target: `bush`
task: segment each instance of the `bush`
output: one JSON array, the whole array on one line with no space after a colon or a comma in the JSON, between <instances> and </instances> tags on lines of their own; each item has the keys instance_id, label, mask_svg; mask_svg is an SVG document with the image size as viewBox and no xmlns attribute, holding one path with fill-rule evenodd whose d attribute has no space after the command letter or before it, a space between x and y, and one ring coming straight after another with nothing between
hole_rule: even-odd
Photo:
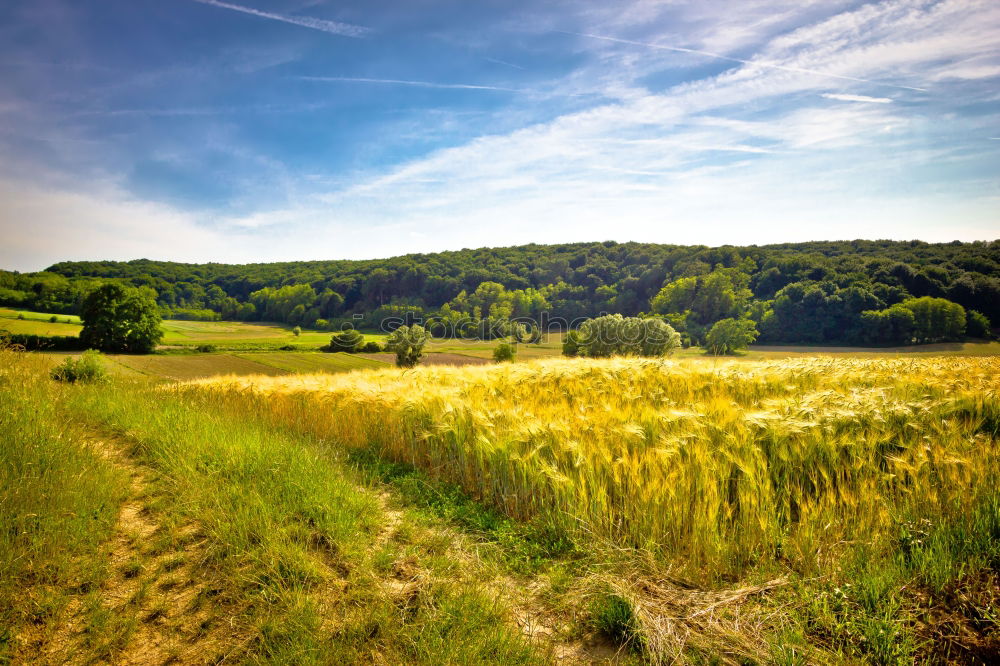
<instances>
[{"instance_id":1,"label":"bush","mask_svg":"<svg viewBox=\"0 0 1000 666\"><path fill-rule=\"evenodd\" d=\"M50 315L49 322L52 323L56 323L58 322L58 318L56 315L52 315L51 317Z\"/></svg>"},{"instance_id":2,"label":"bush","mask_svg":"<svg viewBox=\"0 0 1000 666\"><path fill-rule=\"evenodd\" d=\"M364 344L364 336L354 329L350 329L334 335L333 335L330 343L327 348L328 351L335 352L357 353Z\"/></svg>"},{"instance_id":3,"label":"bush","mask_svg":"<svg viewBox=\"0 0 1000 666\"><path fill-rule=\"evenodd\" d=\"M360 350L366 353L378 353L384 350L378 342L374 341L367 341Z\"/></svg>"},{"instance_id":4,"label":"bush","mask_svg":"<svg viewBox=\"0 0 1000 666\"><path fill-rule=\"evenodd\" d=\"M579 355L580 337L579 332L575 330L570 330L565 335L562 346L562 353L564 356L573 357Z\"/></svg>"},{"instance_id":5,"label":"bush","mask_svg":"<svg viewBox=\"0 0 1000 666\"><path fill-rule=\"evenodd\" d=\"M706 348L713 354L719 355L724 354L730 354L738 350L745 349L756 340L758 333L755 322L748 319L739 319L727 318L716 322L712 327L706 337Z\"/></svg>"},{"instance_id":6,"label":"bush","mask_svg":"<svg viewBox=\"0 0 1000 666\"><path fill-rule=\"evenodd\" d=\"M506 362L513 361L516 356L516 346L508 342L501 342L494 348L493 355L494 362Z\"/></svg>"},{"instance_id":7,"label":"bush","mask_svg":"<svg viewBox=\"0 0 1000 666\"><path fill-rule=\"evenodd\" d=\"M991 325L989 320L986 316L979 312L974 310L967 311L966 332L966 336L974 338L983 338L988 339L992 337Z\"/></svg>"},{"instance_id":8,"label":"bush","mask_svg":"<svg viewBox=\"0 0 1000 666\"><path fill-rule=\"evenodd\" d=\"M295 326L292 330L292 334L297 337L301 335L302 330L300 326Z\"/></svg>"},{"instance_id":9,"label":"bush","mask_svg":"<svg viewBox=\"0 0 1000 666\"><path fill-rule=\"evenodd\" d=\"M19 313L17 319L20 320L25 320L25 317L23 313Z\"/></svg>"},{"instance_id":10,"label":"bush","mask_svg":"<svg viewBox=\"0 0 1000 666\"><path fill-rule=\"evenodd\" d=\"M680 346L680 336L669 324L658 318L623 317L620 313L586 320L579 330L578 355L598 358L619 355L652 357L665 355Z\"/></svg>"},{"instance_id":11,"label":"bush","mask_svg":"<svg viewBox=\"0 0 1000 666\"><path fill-rule=\"evenodd\" d=\"M39 350L48 351L82 351L87 348L78 336L42 336L30 334L13 334L3 331L5 339L12 345L18 345L29 351Z\"/></svg>"},{"instance_id":12,"label":"bush","mask_svg":"<svg viewBox=\"0 0 1000 666\"><path fill-rule=\"evenodd\" d=\"M278 347L279 352L280 351L296 351L297 347L294 345L285 345Z\"/></svg>"},{"instance_id":13,"label":"bush","mask_svg":"<svg viewBox=\"0 0 1000 666\"><path fill-rule=\"evenodd\" d=\"M206 353L211 353L216 351L217 347L212 344L202 344L195 347L197 352Z\"/></svg>"},{"instance_id":14,"label":"bush","mask_svg":"<svg viewBox=\"0 0 1000 666\"><path fill-rule=\"evenodd\" d=\"M386 349L396 354L396 366L410 368L418 364L423 355L422 351L427 339L427 334L424 328L418 324L409 327L404 325L392 332L387 340Z\"/></svg>"},{"instance_id":15,"label":"bush","mask_svg":"<svg viewBox=\"0 0 1000 666\"><path fill-rule=\"evenodd\" d=\"M185 308L179 308L166 311L166 318L173 320L198 321L217 321L221 320L221 314L209 309Z\"/></svg>"},{"instance_id":16,"label":"bush","mask_svg":"<svg viewBox=\"0 0 1000 666\"><path fill-rule=\"evenodd\" d=\"M64 362L52 370L50 374L54 380L68 382L93 382L106 380L106 373L103 366L100 353L94 350L87 350L77 360L72 357L66 358Z\"/></svg>"}]
</instances>

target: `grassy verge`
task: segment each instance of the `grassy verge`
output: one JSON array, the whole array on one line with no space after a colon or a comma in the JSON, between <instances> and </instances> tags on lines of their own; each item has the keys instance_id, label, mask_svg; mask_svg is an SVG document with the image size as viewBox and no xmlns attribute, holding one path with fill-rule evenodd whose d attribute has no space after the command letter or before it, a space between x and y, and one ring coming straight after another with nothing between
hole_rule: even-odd
<instances>
[{"instance_id":1,"label":"grassy verge","mask_svg":"<svg viewBox=\"0 0 1000 666\"><path fill-rule=\"evenodd\" d=\"M165 658L307 663L537 663L545 657L521 632L501 595L479 585L482 566L472 553L462 550L445 524L389 503L354 466L324 444L289 434L211 398L116 379L101 385L46 388L49 393L23 396L25 405L35 400L47 405L46 421L79 423L115 449L129 469L142 470L135 514L143 517L128 534L109 536L121 499L121 486L107 498L99 530L90 508L77 526L53 528L60 540L9 543L5 561L38 560L34 552L50 552L55 562L67 556L60 549L77 541L89 548L111 541L113 566L104 563L98 595L84 596L67 572L50 574L49 580L75 602L61 616L77 626L84 615L90 628L58 639L78 648L77 654L114 661L160 644L154 636L183 635L191 642L173 646ZM67 493L50 496L47 505L20 502L19 512L55 518L81 503L80 480L54 475L49 482ZM7 637L16 637L31 606L5 589ZM73 437L52 448L57 438L39 443L49 456L62 455ZM96 457L93 462L117 479L122 471ZM36 576L4 576L33 590ZM21 440L11 438L3 450L7 464ZM98 475L87 490L117 488ZM24 476L5 482L8 488L24 488ZM25 410L10 415L15 422L28 422ZM65 465L80 465L80 458L67 458ZM44 651L45 636L36 647Z\"/></svg>"},{"instance_id":2,"label":"grassy verge","mask_svg":"<svg viewBox=\"0 0 1000 666\"><path fill-rule=\"evenodd\" d=\"M57 388L47 377L48 364L44 358L0 349L0 556L0 663L33 654L55 632L59 619L75 597L86 597L98 588L107 575L108 559L99 547L110 536L128 481L122 473L82 443L83 433L64 418L57 408Z\"/></svg>"}]
</instances>

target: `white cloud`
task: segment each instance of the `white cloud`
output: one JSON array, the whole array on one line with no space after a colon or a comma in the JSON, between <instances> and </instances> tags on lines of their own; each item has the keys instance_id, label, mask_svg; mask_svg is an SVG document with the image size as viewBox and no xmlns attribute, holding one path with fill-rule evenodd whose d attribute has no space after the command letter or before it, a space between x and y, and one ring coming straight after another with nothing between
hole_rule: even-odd
<instances>
[{"instance_id":1,"label":"white cloud","mask_svg":"<svg viewBox=\"0 0 1000 666\"><path fill-rule=\"evenodd\" d=\"M955 73L987 72L1000 45L1000 6L986 2L891 0L831 14L823 2L812 2L801 11L816 13L816 19L787 30L803 14L786 2L781 19L768 20L765 2L753 2L746 31L711 2L696 7L720 23L717 35L706 18L689 43L650 28L637 40L580 39L577 45L594 56L551 87L554 93L601 93L614 101L508 131L487 135L331 187L327 173L310 178L283 173L274 189L294 190L293 204L256 207L248 214L223 213L198 215L132 199L118 188L93 188L86 194L62 188L46 191L0 182L0 223L10 240L0 251L0 264L37 268L56 259L147 256L191 260L239 261L374 256L500 244L614 239L685 243L759 243L830 238L881 237L934 240L994 238L1000 229L995 183L931 178L921 169L976 165L968 160L990 152L981 140L957 142L955 128L977 137L996 132L991 120L968 120L951 108L953 87L976 79ZM690 56L721 58L738 65L718 75L652 92L641 82L644 76L691 65ZM622 12L630 16L611 27L637 26L642 18L686 9L674 3L635 3ZM509 91L488 86L403 80L314 77L326 81ZM595 34L608 27L596 19L612 11L604 4L580 31ZM46 230L44 239L20 230L24 220L38 221L32 228ZM760 44L755 54L744 58L728 55L751 43ZM900 89L890 98L868 94L884 84ZM530 114L513 102L503 115ZM830 93L830 77L849 82ZM817 97L856 104L817 104ZM697 48L656 46L693 43Z\"/></svg>"},{"instance_id":2,"label":"white cloud","mask_svg":"<svg viewBox=\"0 0 1000 666\"><path fill-rule=\"evenodd\" d=\"M825 98L840 101L869 103L888 104L893 102L892 98L877 97L873 97L861 95L834 93L827 93L820 96Z\"/></svg>"}]
</instances>

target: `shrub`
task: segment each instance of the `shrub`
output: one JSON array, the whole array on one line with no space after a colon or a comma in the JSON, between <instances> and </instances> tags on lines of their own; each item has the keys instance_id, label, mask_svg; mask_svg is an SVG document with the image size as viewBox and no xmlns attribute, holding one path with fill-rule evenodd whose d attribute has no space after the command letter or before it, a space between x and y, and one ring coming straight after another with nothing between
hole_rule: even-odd
<instances>
[{"instance_id":1,"label":"shrub","mask_svg":"<svg viewBox=\"0 0 1000 666\"><path fill-rule=\"evenodd\" d=\"M745 349L756 340L758 333L756 325L752 320L727 318L719 321L714 324L706 337L706 348L713 354L719 355L724 354L730 354L738 350Z\"/></svg>"},{"instance_id":2,"label":"shrub","mask_svg":"<svg viewBox=\"0 0 1000 666\"><path fill-rule=\"evenodd\" d=\"M565 335L562 346L562 353L564 356L573 357L579 355L580 336L578 331L574 330L570 330Z\"/></svg>"},{"instance_id":3,"label":"shrub","mask_svg":"<svg viewBox=\"0 0 1000 666\"><path fill-rule=\"evenodd\" d=\"M196 351L203 353L211 353L216 351L217 347L212 344L202 344L195 347Z\"/></svg>"},{"instance_id":4,"label":"shrub","mask_svg":"<svg viewBox=\"0 0 1000 666\"><path fill-rule=\"evenodd\" d=\"M9 343L20 346L29 351L37 350L52 351L82 351L87 348L78 336L42 336L30 334L12 334L4 332Z\"/></svg>"},{"instance_id":5,"label":"shrub","mask_svg":"<svg viewBox=\"0 0 1000 666\"><path fill-rule=\"evenodd\" d=\"M991 325L989 320L986 316L979 312L974 310L967 311L966 334L968 337L988 339L992 337Z\"/></svg>"},{"instance_id":6,"label":"shrub","mask_svg":"<svg viewBox=\"0 0 1000 666\"><path fill-rule=\"evenodd\" d=\"M327 349L332 352L338 352L355 353L359 351L364 344L364 336L354 329L350 329L334 335Z\"/></svg>"},{"instance_id":7,"label":"shrub","mask_svg":"<svg viewBox=\"0 0 1000 666\"><path fill-rule=\"evenodd\" d=\"M94 382L106 379L106 373L103 366L100 353L94 350L87 350L77 359L68 356L65 361L51 371L51 377L58 381L71 382Z\"/></svg>"},{"instance_id":8,"label":"shrub","mask_svg":"<svg viewBox=\"0 0 1000 666\"><path fill-rule=\"evenodd\" d=\"M366 353L378 353L384 350L378 342L374 341L367 341L360 350Z\"/></svg>"},{"instance_id":9,"label":"shrub","mask_svg":"<svg viewBox=\"0 0 1000 666\"><path fill-rule=\"evenodd\" d=\"M301 335L302 330L300 326L295 326L292 330L292 334L297 337Z\"/></svg>"},{"instance_id":10,"label":"shrub","mask_svg":"<svg viewBox=\"0 0 1000 666\"><path fill-rule=\"evenodd\" d=\"M25 317L23 313L19 313L17 319L20 320L24 320L25 318Z\"/></svg>"},{"instance_id":11,"label":"shrub","mask_svg":"<svg viewBox=\"0 0 1000 666\"><path fill-rule=\"evenodd\" d=\"M296 351L297 347L294 345L285 345L278 347L279 352L280 351Z\"/></svg>"},{"instance_id":12,"label":"shrub","mask_svg":"<svg viewBox=\"0 0 1000 666\"><path fill-rule=\"evenodd\" d=\"M58 322L58 318L56 315L52 315L51 317L50 315L49 322L52 323L56 323Z\"/></svg>"},{"instance_id":13,"label":"shrub","mask_svg":"<svg viewBox=\"0 0 1000 666\"><path fill-rule=\"evenodd\" d=\"M594 318L584 322L579 331L578 355L592 357L608 357L618 355L645 356L649 357L665 355L680 346L680 336L669 324L658 318L624 317L618 314Z\"/></svg>"},{"instance_id":14,"label":"shrub","mask_svg":"<svg viewBox=\"0 0 1000 666\"><path fill-rule=\"evenodd\" d=\"M513 361L516 356L516 346L508 342L501 342L493 349L493 359L497 362L506 362Z\"/></svg>"},{"instance_id":15,"label":"shrub","mask_svg":"<svg viewBox=\"0 0 1000 666\"><path fill-rule=\"evenodd\" d=\"M423 348L427 340L427 334L424 328L419 325L407 326L403 325L392 332L387 341L386 350L396 353L396 366L410 368L418 364L423 355Z\"/></svg>"}]
</instances>

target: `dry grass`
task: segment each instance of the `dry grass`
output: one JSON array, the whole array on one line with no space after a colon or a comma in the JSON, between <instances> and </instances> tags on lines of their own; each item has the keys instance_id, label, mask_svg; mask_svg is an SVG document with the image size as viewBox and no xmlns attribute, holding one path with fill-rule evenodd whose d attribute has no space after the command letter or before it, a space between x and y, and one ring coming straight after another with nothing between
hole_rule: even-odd
<instances>
[{"instance_id":1,"label":"dry grass","mask_svg":"<svg viewBox=\"0 0 1000 666\"><path fill-rule=\"evenodd\" d=\"M200 382L202 389L259 393L279 417L354 447L376 444L390 457L433 471L518 519L544 516L562 527L623 545L682 557L694 567L710 567L716 576L774 556L775 548L804 565L815 566L825 546L878 534L894 524L904 507L954 508L974 499L975 490L997 474L1000 457L978 429L982 418L997 408L1000 360L984 359L861 360L818 359L718 364L639 360L576 361L548 360L518 365L378 371L335 376L223 378Z\"/></svg>"}]
</instances>

